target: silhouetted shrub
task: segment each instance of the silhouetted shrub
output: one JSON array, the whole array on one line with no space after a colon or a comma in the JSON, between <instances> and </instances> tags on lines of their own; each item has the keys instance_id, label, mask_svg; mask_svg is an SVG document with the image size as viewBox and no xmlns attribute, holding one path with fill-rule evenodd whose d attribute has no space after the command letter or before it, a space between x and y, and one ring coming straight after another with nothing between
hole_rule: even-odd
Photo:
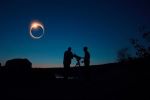
<instances>
[{"instance_id":1,"label":"silhouetted shrub","mask_svg":"<svg viewBox=\"0 0 150 100\"><path fill-rule=\"evenodd\" d=\"M129 53L128 52L128 48L124 48L119 50L117 55L118 57L117 61L118 60L120 62L125 61L129 61L135 59L133 60L140 59L145 60L149 60L150 56L150 45L147 47L141 44L138 39L133 38L129 40L131 41L130 42L135 49L135 54L136 56L134 57L130 57ZM140 27L140 28L139 32L142 33L142 38L148 42L150 42L150 32L145 31L145 27Z\"/></svg>"},{"instance_id":2,"label":"silhouetted shrub","mask_svg":"<svg viewBox=\"0 0 150 100\"><path fill-rule=\"evenodd\" d=\"M142 37L147 41L150 42L150 32L144 32Z\"/></svg>"},{"instance_id":3,"label":"silhouetted shrub","mask_svg":"<svg viewBox=\"0 0 150 100\"><path fill-rule=\"evenodd\" d=\"M128 51L128 48L123 48L119 50L117 54L118 59L116 59L120 62L124 62L130 60L131 60L131 56Z\"/></svg>"},{"instance_id":4,"label":"silhouetted shrub","mask_svg":"<svg viewBox=\"0 0 150 100\"><path fill-rule=\"evenodd\" d=\"M140 44L138 40L136 39L130 39L131 44L132 44L136 51L136 54L138 58L144 58L149 56L150 55L147 48Z\"/></svg>"},{"instance_id":5,"label":"silhouetted shrub","mask_svg":"<svg viewBox=\"0 0 150 100\"><path fill-rule=\"evenodd\" d=\"M32 67L32 63L27 59L11 59L13 60L8 60L6 63L5 67L7 67L5 68L9 70L20 71L27 71L31 69Z\"/></svg>"}]
</instances>

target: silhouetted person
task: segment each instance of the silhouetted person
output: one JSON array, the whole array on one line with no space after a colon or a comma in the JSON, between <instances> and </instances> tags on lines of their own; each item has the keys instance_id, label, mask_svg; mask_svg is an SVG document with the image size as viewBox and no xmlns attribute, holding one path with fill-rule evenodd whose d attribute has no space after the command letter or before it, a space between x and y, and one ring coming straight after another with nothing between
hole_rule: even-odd
<instances>
[{"instance_id":1,"label":"silhouetted person","mask_svg":"<svg viewBox=\"0 0 150 100\"><path fill-rule=\"evenodd\" d=\"M73 54L71 50L71 48L70 46L66 52L65 50L63 63L65 72L64 73L64 78L67 79L68 77L69 72L70 68L71 61L73 58Z\"/></svg>"},{"instance_id":2,"label":"silhouetted person","mask_svg":"<svg viewBox=\"0 0 150 100\"><path fill-rule=\"evenodd\" d=\"M90 80L91 75L89 74L91 74L91 70L89 66L90 64L90 53L88 52L88 48L86 47L83 48L84 52L84 58L83 56L84 60L83 63L84 61L84 66L86 66L85 71L85 78L86 80Z\"/></svg>"},{"instance_id":3,"label":"silhouetted person","mask_svg":"<svg viewBox=\"0 0 150 100\"><path fill-rule=\"evenodd\" d=\"M84 66L89 66L90 64L90 53L88 52L88 48L86 47L83 48L84 52Z\"/></svg>"}]
</instances>

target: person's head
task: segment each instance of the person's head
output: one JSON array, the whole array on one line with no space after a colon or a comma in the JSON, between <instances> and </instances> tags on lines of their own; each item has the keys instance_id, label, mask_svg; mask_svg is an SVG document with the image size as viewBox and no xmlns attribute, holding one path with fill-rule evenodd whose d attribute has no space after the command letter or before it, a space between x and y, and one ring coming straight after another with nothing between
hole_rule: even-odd
<instances>
[{"instance_id":1,"label":"person's head","mask_svg":"<svg viewBox=\"0 0 150 100\"><path fill-rule=\"evenodd\" d=\"M88 47L85 46L83 49L85 52L88 50Z\"/></svg>"},{"instance_id":2,"label":"person's head","mask_svg":"<svg viewBox=\"0 0 150 100\"><path fill-rule=\"evenodd\" d=\"M71 51L71 47L68 47L68 51Z\"/></svg>"}]
</instances>

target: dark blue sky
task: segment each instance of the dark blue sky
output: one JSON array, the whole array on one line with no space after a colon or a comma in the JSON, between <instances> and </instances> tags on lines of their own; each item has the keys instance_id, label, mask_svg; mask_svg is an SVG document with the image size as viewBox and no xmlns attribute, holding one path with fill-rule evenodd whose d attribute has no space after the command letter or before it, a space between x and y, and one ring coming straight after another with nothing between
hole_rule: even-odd
<instances>
[{"instance_id":1,"label":"dark blue sky","mask_svg":"<svg viewBox=\"0 0 150 100\"><path fill-rule=\"evenodd\" d=\"M28 58L32 62L34 66L48 66L52 65L54 66L58 65L62 65L64 51L70 46L72 47L74 53L83 56L83 46L88 46L91 54L91 60L92 64L96 64L107 63L116 61L117 51L121 48L126 47L130 47L129 38L136 37L140 37L140 34L138 34L138 27L141 25L149 25L150 21L150 0L18 0L4 1L0 0L0 36L0 62L5 63L6 60L14 58ZM44 25L45 29L45 33L44 37L38 40L32 39L29 34L29 27L32 20L37 20L41 21Z\"/></svg>"}]
</instances>

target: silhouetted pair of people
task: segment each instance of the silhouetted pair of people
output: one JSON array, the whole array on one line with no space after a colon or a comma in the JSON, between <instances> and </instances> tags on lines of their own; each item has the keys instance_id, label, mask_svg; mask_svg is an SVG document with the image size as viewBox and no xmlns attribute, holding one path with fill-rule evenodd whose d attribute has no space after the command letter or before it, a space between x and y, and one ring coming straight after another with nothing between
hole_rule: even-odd
<instances>
[{"instance_id":1,"label":"silhouetted pair of people","mask_svg":"<svg viewBox=\"0 0 150 100\"><path fill-rule=\"evenodd\" d=\"M80 59L83 58L73 54L71 50L71 48L70 46L66 52L65 50L64 56L64 60L63 61L65 73L64 74L64 78L68 78L69 71L70 69L70 65L73 58L74 56L76 58L77 62L77 64L75 64L80 66ZM88 48L86 47L83 48L84 52L84 58L83 56L84 61L82 62L84 62L84 66L89 66L90 64L90 53L88 52Z\"/></svg>"}]
</instances>

